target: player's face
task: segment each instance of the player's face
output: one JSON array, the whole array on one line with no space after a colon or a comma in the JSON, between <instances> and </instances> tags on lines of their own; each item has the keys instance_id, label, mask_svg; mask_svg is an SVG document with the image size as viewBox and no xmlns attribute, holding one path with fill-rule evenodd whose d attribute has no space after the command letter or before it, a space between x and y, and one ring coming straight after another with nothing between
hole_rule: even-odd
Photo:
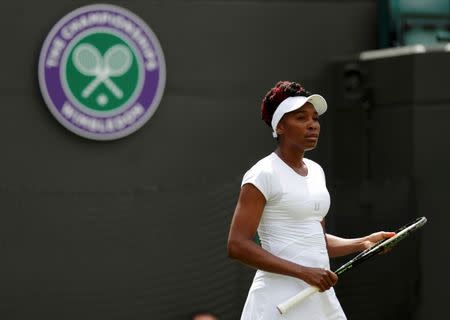
<instances>
[{"instance_id":1,"label":"player's face","mask_svg":"<svg viewBox=\"0 0 450 320\"><path fill-rule=\"evenodd\" d=\"M283 142L296 147L302 150L306 151L314 149L316 146L318 141L320 130L319 117L315 109L311 103L307 103L300 108L284 115L280 122L278 127L280 138Z\"/></svg>"}]
</instances>

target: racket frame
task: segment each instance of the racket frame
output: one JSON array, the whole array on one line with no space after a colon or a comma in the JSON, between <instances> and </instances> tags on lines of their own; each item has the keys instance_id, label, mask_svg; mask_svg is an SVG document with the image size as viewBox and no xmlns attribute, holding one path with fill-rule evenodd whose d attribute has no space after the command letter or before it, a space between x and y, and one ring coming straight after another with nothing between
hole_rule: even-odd
<instances>
[{"instance_id":1,"label":"racket frame","mask_svg":"<svg viewBox=\"0 0 450 320\"><path fill-rule=\"evenodd\" d=\"M361 252L349 261L338 268L335 272L338 275L342 274L355 266L380 253L387 249L392 247L405 238L414 231L422 227L427 221L426 217L419 217L409 223L404 225L395 231L396 234L393 237L384 239L380 241L373 246ZM319 290L317 287L311 286L295 295L276 306L281 315L285 313L291 308Z\"/></svg>"}]
</instances>

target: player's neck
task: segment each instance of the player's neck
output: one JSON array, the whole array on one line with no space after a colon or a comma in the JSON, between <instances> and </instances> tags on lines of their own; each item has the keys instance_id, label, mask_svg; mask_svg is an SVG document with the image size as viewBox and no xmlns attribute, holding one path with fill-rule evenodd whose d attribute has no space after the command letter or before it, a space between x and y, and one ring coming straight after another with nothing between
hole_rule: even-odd
<instances>
[{"instance_id":1,"label":"player's neck","mask_svg":"<svg viewBox=\"0 0 450 320\"><path fill-rule=\"evenodd\" d=\"M299 168L297 169L303 168L304 164L303 160L304 156L304 152L297 150L283 148L277 147L274 152L286 163L293 168Z\"/></svg>"}]
</instances>

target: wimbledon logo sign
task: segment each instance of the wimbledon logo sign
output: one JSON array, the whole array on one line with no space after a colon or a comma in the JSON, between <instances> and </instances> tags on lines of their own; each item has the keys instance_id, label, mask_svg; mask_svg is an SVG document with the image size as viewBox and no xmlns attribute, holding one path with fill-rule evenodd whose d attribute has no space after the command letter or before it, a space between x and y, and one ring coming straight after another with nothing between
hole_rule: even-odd
<instances>
[{"instance_id":1,"label":"wimbledon logo sign","mask_svg":"<svg viewBox=\"0 0 450 320\"><path fill-rule=\"evenodd\" d=\"M52 29L46 39L40 54L39 65L39 83L45 102L52 113L63 126L82 137L98 140L111 140L123 137L139 129L155 113L163 94L165 83L165 63L163 53L157 38L146 24L139 18L128 10L112 5L90 5L78 9L63 17Z\"/></svg>"}]
</instances>

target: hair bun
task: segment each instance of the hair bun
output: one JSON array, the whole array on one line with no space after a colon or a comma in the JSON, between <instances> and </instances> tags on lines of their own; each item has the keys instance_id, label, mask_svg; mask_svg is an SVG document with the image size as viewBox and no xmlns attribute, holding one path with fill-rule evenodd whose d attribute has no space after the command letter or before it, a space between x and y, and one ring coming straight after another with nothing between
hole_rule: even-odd
<instances>
[{"instance_id":1,"label":"hair bun","mask_svg":"<svg viewBox=\"0 0 450 320\"><path fill-rule=\"evenodd\" d=\"M302 85L296 82L286 81L278 81L274 87L269 90L263 99L261 106L261 114L262 120L266 122L270 127L273 114L280 103L285 99L292 96L308 96L312 94L304 89Z\"/></svg>"}]
</instances>

